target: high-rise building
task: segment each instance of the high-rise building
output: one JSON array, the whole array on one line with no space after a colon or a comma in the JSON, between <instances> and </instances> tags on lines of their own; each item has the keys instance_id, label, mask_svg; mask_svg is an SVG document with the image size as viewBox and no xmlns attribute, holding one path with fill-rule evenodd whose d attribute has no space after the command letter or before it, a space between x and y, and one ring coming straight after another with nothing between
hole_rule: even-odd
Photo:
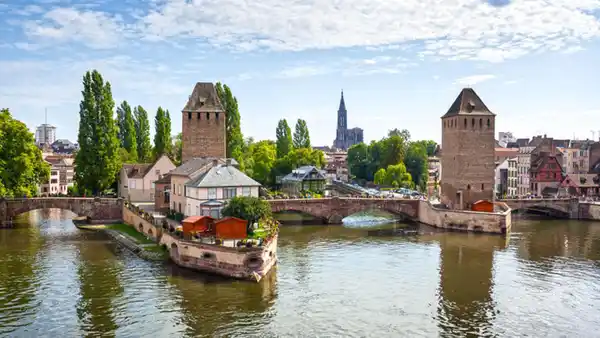
<instances>
[{"instance_id":1,"label":"high-rise building","mask_svg":"<svg viewBox=\"0 0 600 338\"><path fill-rule=\"evenodd\" d=\"M472 88L465 88L460 93L446 114L442 116L442 133L441 186L442 202L447 204L451 209L470 209L472 204L480 200L494 201L495 167L495 115L485 105Z\"/></svg>"},{"instance_id":2,"label":"high-rise building","mask_svg":"<svg viewBox=\"0 0 600 338\"><path fill-rule=\"evenodd\" d=\"M198 82L195 86L186 105L182 111L182 162L198 157L209 157L226 158L226 114L216 92L215 86L211 83L202 83Z\"/></svg>"},{"instance_id":3,"label":"high-rise building","mask_svg":"<svg viewBox=\"0 0 600 338\"><path fill-rule=\"evenodd\" d=\"M49 146L56 141L56 127L46 123L40 125L36 128L35 137L35 141L38 146L47 145Z\"/></svg>"},{"instance_id":4,"label":"high-rise building","mask_svg":"<svg viewBox=\"0 0 600 338\"><path fill-rule=\"evenodd\" d=\"M339 149L346 150L353 145L363 142L363 131L361 128L357 128L347 129L347 112L345 104L344 96L342 90L341 97L338 112L337 127L336 132L336 138L333 143L333 147Z\"/></svg>"}]
</instances>

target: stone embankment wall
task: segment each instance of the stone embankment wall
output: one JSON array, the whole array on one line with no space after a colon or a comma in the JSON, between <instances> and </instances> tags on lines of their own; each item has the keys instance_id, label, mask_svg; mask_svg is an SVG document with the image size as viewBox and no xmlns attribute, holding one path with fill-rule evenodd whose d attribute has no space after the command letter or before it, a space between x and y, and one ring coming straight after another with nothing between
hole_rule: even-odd
<instances>
[{"instance_id":1,"label":"stone embankment wall","mask_svg":"<svg viewBox=\"0 0 600 338\"><path fill-rule=\"evenodd\" d=\"M156 241L158 243L162 235L162 227L153 225L152 223L145 219L140 215L135 213L126 207L124 205L123 210L123 222L135 228L138 232L142 233Z\"/></svg>"},{"instance_id":2,"label":"stone embankment wall","mask_svg":"<svg viewBox=\"0 0 600 338\"><path fill-rule=\"evenodd\" d=\"M138 214L124 207L123 212L124 222L140 232L152 238L159 244L167 247L170 257L177 265L196 270L209 272L242 279L253 279L254 272L261 277L265 275L277 261L277 237L264 247L229 247L207 244L179 239L164 231L161 226L156 226Z\"/></svg>"},{"instance_id":3,"label":"stone embankment wall","mask_svg":"<svg viewBox=\"0 0 600 338\"><path fill-rule=\"evenodd\" d=\"M579 219L592 220L600 220L600 203L583 202L579 202Z\"/></svg>"},{"instance_id":4,"label":"stone embankment wall","mask_svg":"<svg viewBox=\"0 0 600 338\"><path fill-rule=\"evenodd\" d=\"M419 222L428 225L439 228L455 230L479 232L505 234L509 232L511 228L511 214L510 209L501 213L487 213L470 211L456 210L452 210L437 208L432 205L427 201L422 201L419 205Z\"/></svg>"}]
</instances>

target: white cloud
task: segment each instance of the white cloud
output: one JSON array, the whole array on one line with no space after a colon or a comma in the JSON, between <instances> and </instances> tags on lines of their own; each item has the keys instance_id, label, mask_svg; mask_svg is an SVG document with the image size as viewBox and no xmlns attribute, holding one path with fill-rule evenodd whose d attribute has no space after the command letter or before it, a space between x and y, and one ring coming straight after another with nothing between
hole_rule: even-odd
<instances>
[{"instance_id":1,"label":"white cloud","mask_svg":"<svg viewBox=\"0 0 600 338\"><path fill-rule=\"evenodd\" d=\"M243 0L163 0L153 4L145 16L136 16L137 21L128 26L118 17L101 12L81 11L71 8L57 8L47 13L43 22L27 22L26 31L30 36L52 38L64 41L71 40L87 43L94 47L108 47L132 28L138 36L149 40L162 41L180 38L194 38L212 45L240 51L248 51L260 49L297 51L312 49L328 49L342 47L362 47L372 50L393 50L421 48L421 57L453 59L471 59L498 62L542 50L560 50L575 46L584 40L600 36L600 22L591 12L600 8L600 0L544 0L512 1L508 6L494 7L481 0L347 0L343 1L335 0L281 2L274 0L257 1Z\"/></svg>"},{"instance_id":2,"label":"white cloud","mask_svg":"<svg viewBox=\"0 0 600 338\"><path fill-rule=\"evenodd\" d=\"M106 13L91 11L82 11L72 8L57 8L51 10L43 15L43 19L41 24L37 21L26 21L24 25L25 32L28 36L39 39L46 42L53 40L61 42L74 41L82 43L94 48L102 49L114 47L122 37L126 36L127 32L127 27L123 24L120 16L112 16Z\"/></svg>"},{"instance_id":3,"label":"white cloud","mask_svg":"<svg viewBox=\"0 0 600 338\"><path fill-rule=\"evenodd\" d=\"M481 83L495 78L497 76L490 74L482 74L480 75L475 75L463 77L455 80L454 84L460 85L463 86L473 86L479 83Z\"/></svg>"}]
</instances>

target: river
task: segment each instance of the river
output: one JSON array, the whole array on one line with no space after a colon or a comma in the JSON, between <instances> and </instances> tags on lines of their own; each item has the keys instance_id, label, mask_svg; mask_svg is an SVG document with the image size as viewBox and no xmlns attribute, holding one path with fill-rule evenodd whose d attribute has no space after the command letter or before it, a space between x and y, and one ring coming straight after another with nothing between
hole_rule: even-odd
<instances>
[{"instance_id":1,"label":"river","mask_svg":"<svg viewBox=\"0 0 600 338\"><path fill-rule=\"evenodd\" d=\"M282 226L279 243L279 266L259 284L226 280L202 275L166 264L144 261L108 240L103 234L78 230L73 226L71 212L53 209L35 211L21 216L15 229L0 229L0 337L334 337L470 336L503 337L529 336L560 337L600 337L600 223L556 220L515 220L511 237L434 232L411 238L368 237L365 227L321 226Z\"/></svg>"}]
</instances>

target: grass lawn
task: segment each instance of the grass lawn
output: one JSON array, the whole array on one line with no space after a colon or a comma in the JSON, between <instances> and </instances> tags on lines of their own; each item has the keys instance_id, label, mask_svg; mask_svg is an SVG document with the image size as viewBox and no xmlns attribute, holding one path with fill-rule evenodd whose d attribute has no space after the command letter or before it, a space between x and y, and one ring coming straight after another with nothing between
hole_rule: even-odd
<instances>
[{"instance_id":1,"label":"grass lawn","mask_svg":"<svg viewBox=\"0 0 600 338\"><path fill-rule=\"evenodd\" d=\"M132 227L128 225L124 224L111 224L109 225L105 225L106 229L114 230L125 234L134 239L139 243L137 244L156 244L153 240L149 239L145 236L137 231Z\"/></svg>"}]
</instances>

